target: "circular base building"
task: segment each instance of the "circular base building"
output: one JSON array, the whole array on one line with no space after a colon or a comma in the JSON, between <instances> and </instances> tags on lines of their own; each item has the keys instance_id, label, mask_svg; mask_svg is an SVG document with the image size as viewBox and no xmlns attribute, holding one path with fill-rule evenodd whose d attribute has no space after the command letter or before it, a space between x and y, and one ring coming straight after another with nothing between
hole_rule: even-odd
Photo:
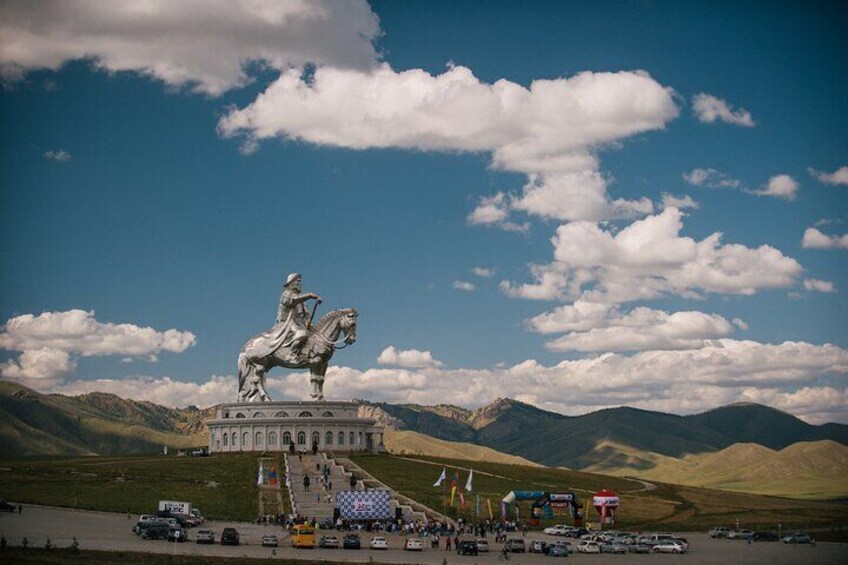
<instances>
[{"instance_id":1,"label":"circular base building","mask_svg":"<svg viewBox=\"0 0 848 565\"><path fill-rule=\"evenodd\" d=\"M374 419L359 418L358 413L359 404L354 402L308 401L270 401L255 403L234 403L220 405L214 418L206 422L210 434L209 453L281 451L288 451L293 444L297 451L310 450L316 445L319 450L380 452L383 448L383 429Z\"/></svg>"}]
</instances>

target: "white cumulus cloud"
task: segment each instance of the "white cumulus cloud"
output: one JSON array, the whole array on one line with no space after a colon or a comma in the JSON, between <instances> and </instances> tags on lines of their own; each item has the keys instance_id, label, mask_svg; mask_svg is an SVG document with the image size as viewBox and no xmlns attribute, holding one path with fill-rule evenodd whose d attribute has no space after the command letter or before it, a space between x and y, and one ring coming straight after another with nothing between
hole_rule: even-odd
<instances>
[{"instance_id":1,"label":"white cumulus cloud","mask_svg":"<svg viewBox=\"0 0 848 565\"><path fill-rule=\"evenodd\" d=\"M692 105L695 116L703 123L712 123L718 120L734 125L746 127L754 127L755 123L750 113L743 108L733 109L731 105L724 100L709 94L701 93L693 97L692 101Z\"/></svg>"},{"instance_id":2,"label":"white cumulus cloud","mask_svg":"<svg viewBox=\"0 0 848 565\"><path fill-rule=\"evenodd\" d=\"M477 276L483 278L489 278L493 277L495 273L495 269L491 268L476 267L471 271Z\"/></svg>"},{"instance_id":3,"label":"white cumulus cloud","mask_svg":"<svg viewBox=\"0 0 848 565\"><path fill-rule=\"evenodd\" d=\"M41 379L59 375L58 368L64 368L65 373L73 370L75 366L68 355L73 354L85 357L114 355L151 358L155 360L155 355L163 351L179 353L194 345L196 338L191 332L169 329L163 332L130 324L103 323L96 320L93 311L75 310L56 312L46 312L39 315L26 314L9 319L0 334L0 349L24 352L18 362L7 363L3 368L3 376L13 376L37 378L37 368L44 368Z\"/></svg>"},{"instance_id":4,"label":"white cumulus cloud","mask_svg":"<svg viewBox=\"0 0 848 565\"><path fill-rule=\"evenodd\" d=\"M789 175L781 174L770 178L767 184L763 189L755 191L750 191L754 194L762 196L770 196L787 200L794 200L799 186L798 182L794 178Z\"/></svg>"},{"instance_id":5,"label":"white cumulus cloud","mask_svg":"<svg viewBox=\"0 0 848 565\"><path fill-rule=\"evenodd\" d=\"M476 290L476 286L473 283L465 281L455 280L453 283L453 288L464 291L468 292L472 292Z\"/></svg>"},{"instance_id":6,"label":"white cumulus cloud","mask_svg":"<svg viewBox=\"0 0 848 565\"><path fill-rule=\"evenodd\" d=\"M592 222L573 222L560 226L552 240L554 248L554 263L531 268L536 283L520 285L504 281L502 288L508 295L517 297L568 300L584 299L595 302L616 303L657 298L667 294L693 298L708 293L752 295L761 289L788 287L795 284L803 268L794 260L769 245L751 248L738 244L722 244L721 233L715 233L700 241L679 235L683 225L683 213L675 208L667 208L659 214L635 221L616 234Z\"/></svg>"},{"instance_id":7,"label":"white cumulus cloud","mask_svg":"<svg viewBox=\"0 0 848 565\"><path fill-rule=\"evenodd\" d=\"M829 236L814 227L810 227L805 230L802 240L802 247L806 248L827 249L848 249L848 233L841 236Z\"/></svg>"},{"instance_id":8,"label":"white cumulus cloud","mask_svg":"<svg viewBox=\"0 0 848 565\"><path fill-rule=\"evenodd\" d=\"M663 210L667 208L676 208L681 210L686 209L695 209L699 208L699 203L690 196L689 195L677 196L667 193L662 193L662 202L661 207Z\"/></svg>"},{"instance_id":9,"label":"white cumulus cloud","mask_svg":"<svg viewBox=\"0 0 848 565\"><path fill-rule=\"evenodd\" d=\"M596 150L638 133L662 128L679 113L670 92L643 72L583 73L567 78L533 81L528 88L503 79L491 84L483 83L466 67L452 66L439 76L417 69L398 72L384 64L370 71L322 67L307 75L297 68L285 72L247 107L233 110L221 118L218 131L225 137L241 135L249 141L277 137L324 145L360 149L392 147L428 151L491 152L495 168L525 173L529 178L521 195L498 194L484 199L468 218L470 224L503 225L512 209L544 217L563 219L607 219L651 212L650 200L629 201L608 199L605 180L597 172ZM512 230L522 225L510 223Z\"/></svg>"},{"instance_id":10,"label":"white cumulus cloud","mask_svg":"<svg viewBox=\"0 0 848 565\"><path fill-rule=\"evenodd\" d=\"M563 336L548 342L545 346L554 351L577 351L588 352L685 349L702 348L708 340L721 338L732 334L733 325L720 315L691 311L670 313L645 307L639 307L623 314L617 306L577 300L574 304L558 307L554 311L540 315L528 320L528 325L532 330L544 333L568 332Z\"/></svg>"},{"instance_id":11,"label":"white cumulus cloud","mask_svg":"<svg viewBox=\"0 0 848 565\"><path fill-rule=\"evenodd\" d=\"M824 184L835 185L848 185L848 166L843 166L832 173L828 173L816 170L812 168L808 168L809 174Z\"/></svg>"},{"instance_id":12,"label":"white cumulus cloud","mask_svg":"<svg viewBox=\"0 0 848 565\"><path fill-rule=\"evenodd\" d=\"M46 151L43 155L45 159L60 162L67 162L71 160L71 154L63 149L58 150L54 150Z\"/></svg>"},{"instance_id":13,"label":"white cumulus cloud","mask_svg":"<svg viewBox=\"0 0 848 565\"><path fill-rule=\"evenodd\" d=\"M33 69L57 69L66 61L91 58L97 67L111 72L134 71L159 79L169 86L190 88L196 91L215 95L250 82L245 66L253 62L278 70L309 63L368 69L378 59L372 43L380 33L378 19L365 0L290 0L160 0L99 2L87 0L30 1L7 0L0 7L0 67L7 78L19 77Z\"/></svg>"},{"instance_id":14,"label":"white cumulus cloud","mask_svg":"<svg viewBox=\"0 0 848 565\"><path fill-rule=\"evenodd\" d=\"M439 361L434 359L429 351L420 351L415 349L405 350L398 350L393 346L389 346L381 352L377 360L378 364L383 365L390 365L409 368L418 368L437 367L443 364Z\"/></svg>"},{"instance_id":15,"label":"white cumulus cloud","mask_svg":"<svg viewBox=\"0 0 848 565\"><path fill-rule=\"evenodd\" d=\"M17 360L9 360L0 365L0 375L13 379L56 379L76 370L76 364L66 351L45 347L43 348L23 351Z\"/></svg>"},{"instance_id":16,"label":"white cumulus cloud","mask_svg":"<svg viewBox=\"0 0 848 565\"><path fill-rule=\"evenodd\" d=\"M831 293L835 292L835 288L833 283L829 281L825 281L817 279L805 279L803 282L804 288L809 291L813 291L825 293Z\"/></svg>"},{"instance_id":17,"label":"white cumulus cloud","mask_svg":"<svg viewBox=\"0 0 848 565\"><path fill-rule=\"evenodd\" d=\"M741 181L735 179L720 171L713 168L696 168L691 171L682 175L684 180L688 183L695 186L702 186L712 188L739 188L741 185Z\"/></svg>"}]
</instances>

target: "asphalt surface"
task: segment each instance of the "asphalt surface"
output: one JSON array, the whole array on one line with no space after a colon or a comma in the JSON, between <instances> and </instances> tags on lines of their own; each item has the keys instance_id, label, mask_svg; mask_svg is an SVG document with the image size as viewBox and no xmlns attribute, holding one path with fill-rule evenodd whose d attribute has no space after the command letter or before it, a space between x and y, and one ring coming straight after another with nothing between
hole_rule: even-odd
<instances>
[{"instance_id":1,"label":"asphalt surface","mask_svg":"<svg viewBox=\"0 0 848 565\"><path fill-rule=\"evenodd\" d=\"M497 551L476 556L460 556L453 552L430 549L428 539L422 552L407 552L402 550L405 537L388 533L389 550L373 551L366 548L371 534L361 534L364 550L296 549L291 547L288 535L282 528L235 522L210 522L202 526L214 530L217 540L224 527L235 527L241 535L241 546L199 545L193 542L195 529L189 530L189 542L177 543L160 540L142 540L131 531L138 517L119 514L25 505L21 514L0 513L0 535L4 536L10 545L19 546L25 536L32 547L43 547L48 536L56 547L68 547L76 536L81 549L112 550L191 555L237 556L261 558L277 557L344 562L423 563L441 565L445 559L450 563L499 563ZM590 555L571 554L564 563L671 564L697 565L712 564L733 565L740 564L760 565L829 564L848 564L848 544L818 543L814 546L794 546L776 542L758 542L749 544L744 541L714 540L704 533L684 534L690 544L690 552L681 555L661 554ZM551 563L563 560L538 554L513 554L510 562L516 564ZM261 537L267 534L276 534L280 539L280 546L274 550L261 547ZM540 539L553 541L559 538L542 534L528 533L526 540ZM490 535L489 542L495 547Z\"/></svg>"}]
</instances>

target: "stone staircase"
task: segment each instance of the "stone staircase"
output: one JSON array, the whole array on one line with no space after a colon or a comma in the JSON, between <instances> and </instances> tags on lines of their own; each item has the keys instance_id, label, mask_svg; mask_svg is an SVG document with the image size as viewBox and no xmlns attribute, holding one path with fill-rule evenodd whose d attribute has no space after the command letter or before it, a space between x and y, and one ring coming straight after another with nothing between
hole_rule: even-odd
<instances>
[{"instance_id":1,"label":"stone staircase","mask_svg":"<svg viewBox=\"0 0 848 565\"><path fill-rule=\"evenodd\" d=\"M425 521L428 517L441 520L452 521L440 513L396 492L347 458L341 457L334 458L322 452L316 455L308 454L297 455L285 454L286 468L291 481L290 495L293 512L309 518L314 517L320 520L334 517L335 497L340 490L351 490L350 479L352 475L359 477L355 484L355 490L376 489L385 489L391 492L391 508L392 516L398 508L406 521ZM332 485L332 491L323 491L320 480L320 470L327 464L329 471L329 481ZM303 486L303 476L308 473L311 483L307 492ZM326 492L332 493L333 503L327 502Z\"/></svg>"},{"instance_id":2,"label":"stone staircase","mask_svg":"<svg viewBox=\"0 0 848 565\"><path fill-rule=\"evenodd\" d=\"M310 453L301 456L286 454L286 465L291 483L290 491L292 506L295 512L305 517L318 519L333 518L336 496L339 490L350 490L349 473L345 475L344 470L333 464L332 460L328 460L322 452L315 456ZM324 490L320 479L321 471L326 463L329 468L329 480L333 490ZM310 479L310 485L309 490L304 489L303 478L307 473ZM333 503L327 501L327 493L332 495Z\"/></svg>"}]
</instances>

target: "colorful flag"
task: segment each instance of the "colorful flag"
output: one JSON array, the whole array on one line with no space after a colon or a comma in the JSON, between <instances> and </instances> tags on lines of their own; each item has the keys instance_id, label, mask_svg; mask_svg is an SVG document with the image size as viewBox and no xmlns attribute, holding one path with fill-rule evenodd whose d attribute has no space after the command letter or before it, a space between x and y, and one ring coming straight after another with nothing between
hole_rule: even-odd
<instances>
[{"instance_id":1,"label":"colorful flag","mask_svg":"<svg viewBox=\"0 0 848 565\"><path fill-rule=\"evenodd\" d=\"M457 489L455 484L451 484L450 494L450 501L449 506L453 506Z\"/></svg>"},{"instance_id":2,"label":"colorful flag","mask_svg":"<svg viewBox=\"0 0 848 565\"><path fill-rule=\"evenodd\" d=\"M489 517L490 520L494 520L492 508L490 499L488 497L486 500L487 502Z\"/></svg>"},{"instance_id":3,"label":"colorful flag","mask_svg":"<svg viewBox=\"0 0 848 565\"><path fill-rule=\"evenodd\" d=\"M263 463L261 460L260 463L257 480L257 486L262 486L264 481L264 472Z\"/></svg>"},{"instance_id":4,"label":"colorful flag","mask_svg":"<svg viewBox=\"0 0 848 565\"><path fill-rule=\"evenodd\" d=\"M278 479L277 472L276 468L272 468L268 476L269 484L273 486L279 486L278 483Z\"/></svg>"},{"instance_id":5,"label":"colorful flag","mask_svg":"<svg viewBox=\"0 0 848 565\"><path fill-rule=\"evenodd\" d=\"M468 492L472 491L473 469L474 468L472 468L469 473L465 486L465 490Z\"/></svg>"},{"instance_id":6,"label":"colorful flag","mask_svg":"<svg viewBox=\"0 0 848 565\"><path fill-rule=\"evenodd\" d=\"M460 506L463 508L465 508L465 501L463 493L460 490L459 494Z\"/></svg>"},{"instance_id":7,"label":"colorful flag","mask_svg":"<svg viewBox=\"0 0 848 565\"><path fill-rule=\"evenodd\" d=\"M445 479L446 479L446 470L447 469L443 468L442 472L433 486L436 487L440 486Z\"/></svg>"}]
</instances>

